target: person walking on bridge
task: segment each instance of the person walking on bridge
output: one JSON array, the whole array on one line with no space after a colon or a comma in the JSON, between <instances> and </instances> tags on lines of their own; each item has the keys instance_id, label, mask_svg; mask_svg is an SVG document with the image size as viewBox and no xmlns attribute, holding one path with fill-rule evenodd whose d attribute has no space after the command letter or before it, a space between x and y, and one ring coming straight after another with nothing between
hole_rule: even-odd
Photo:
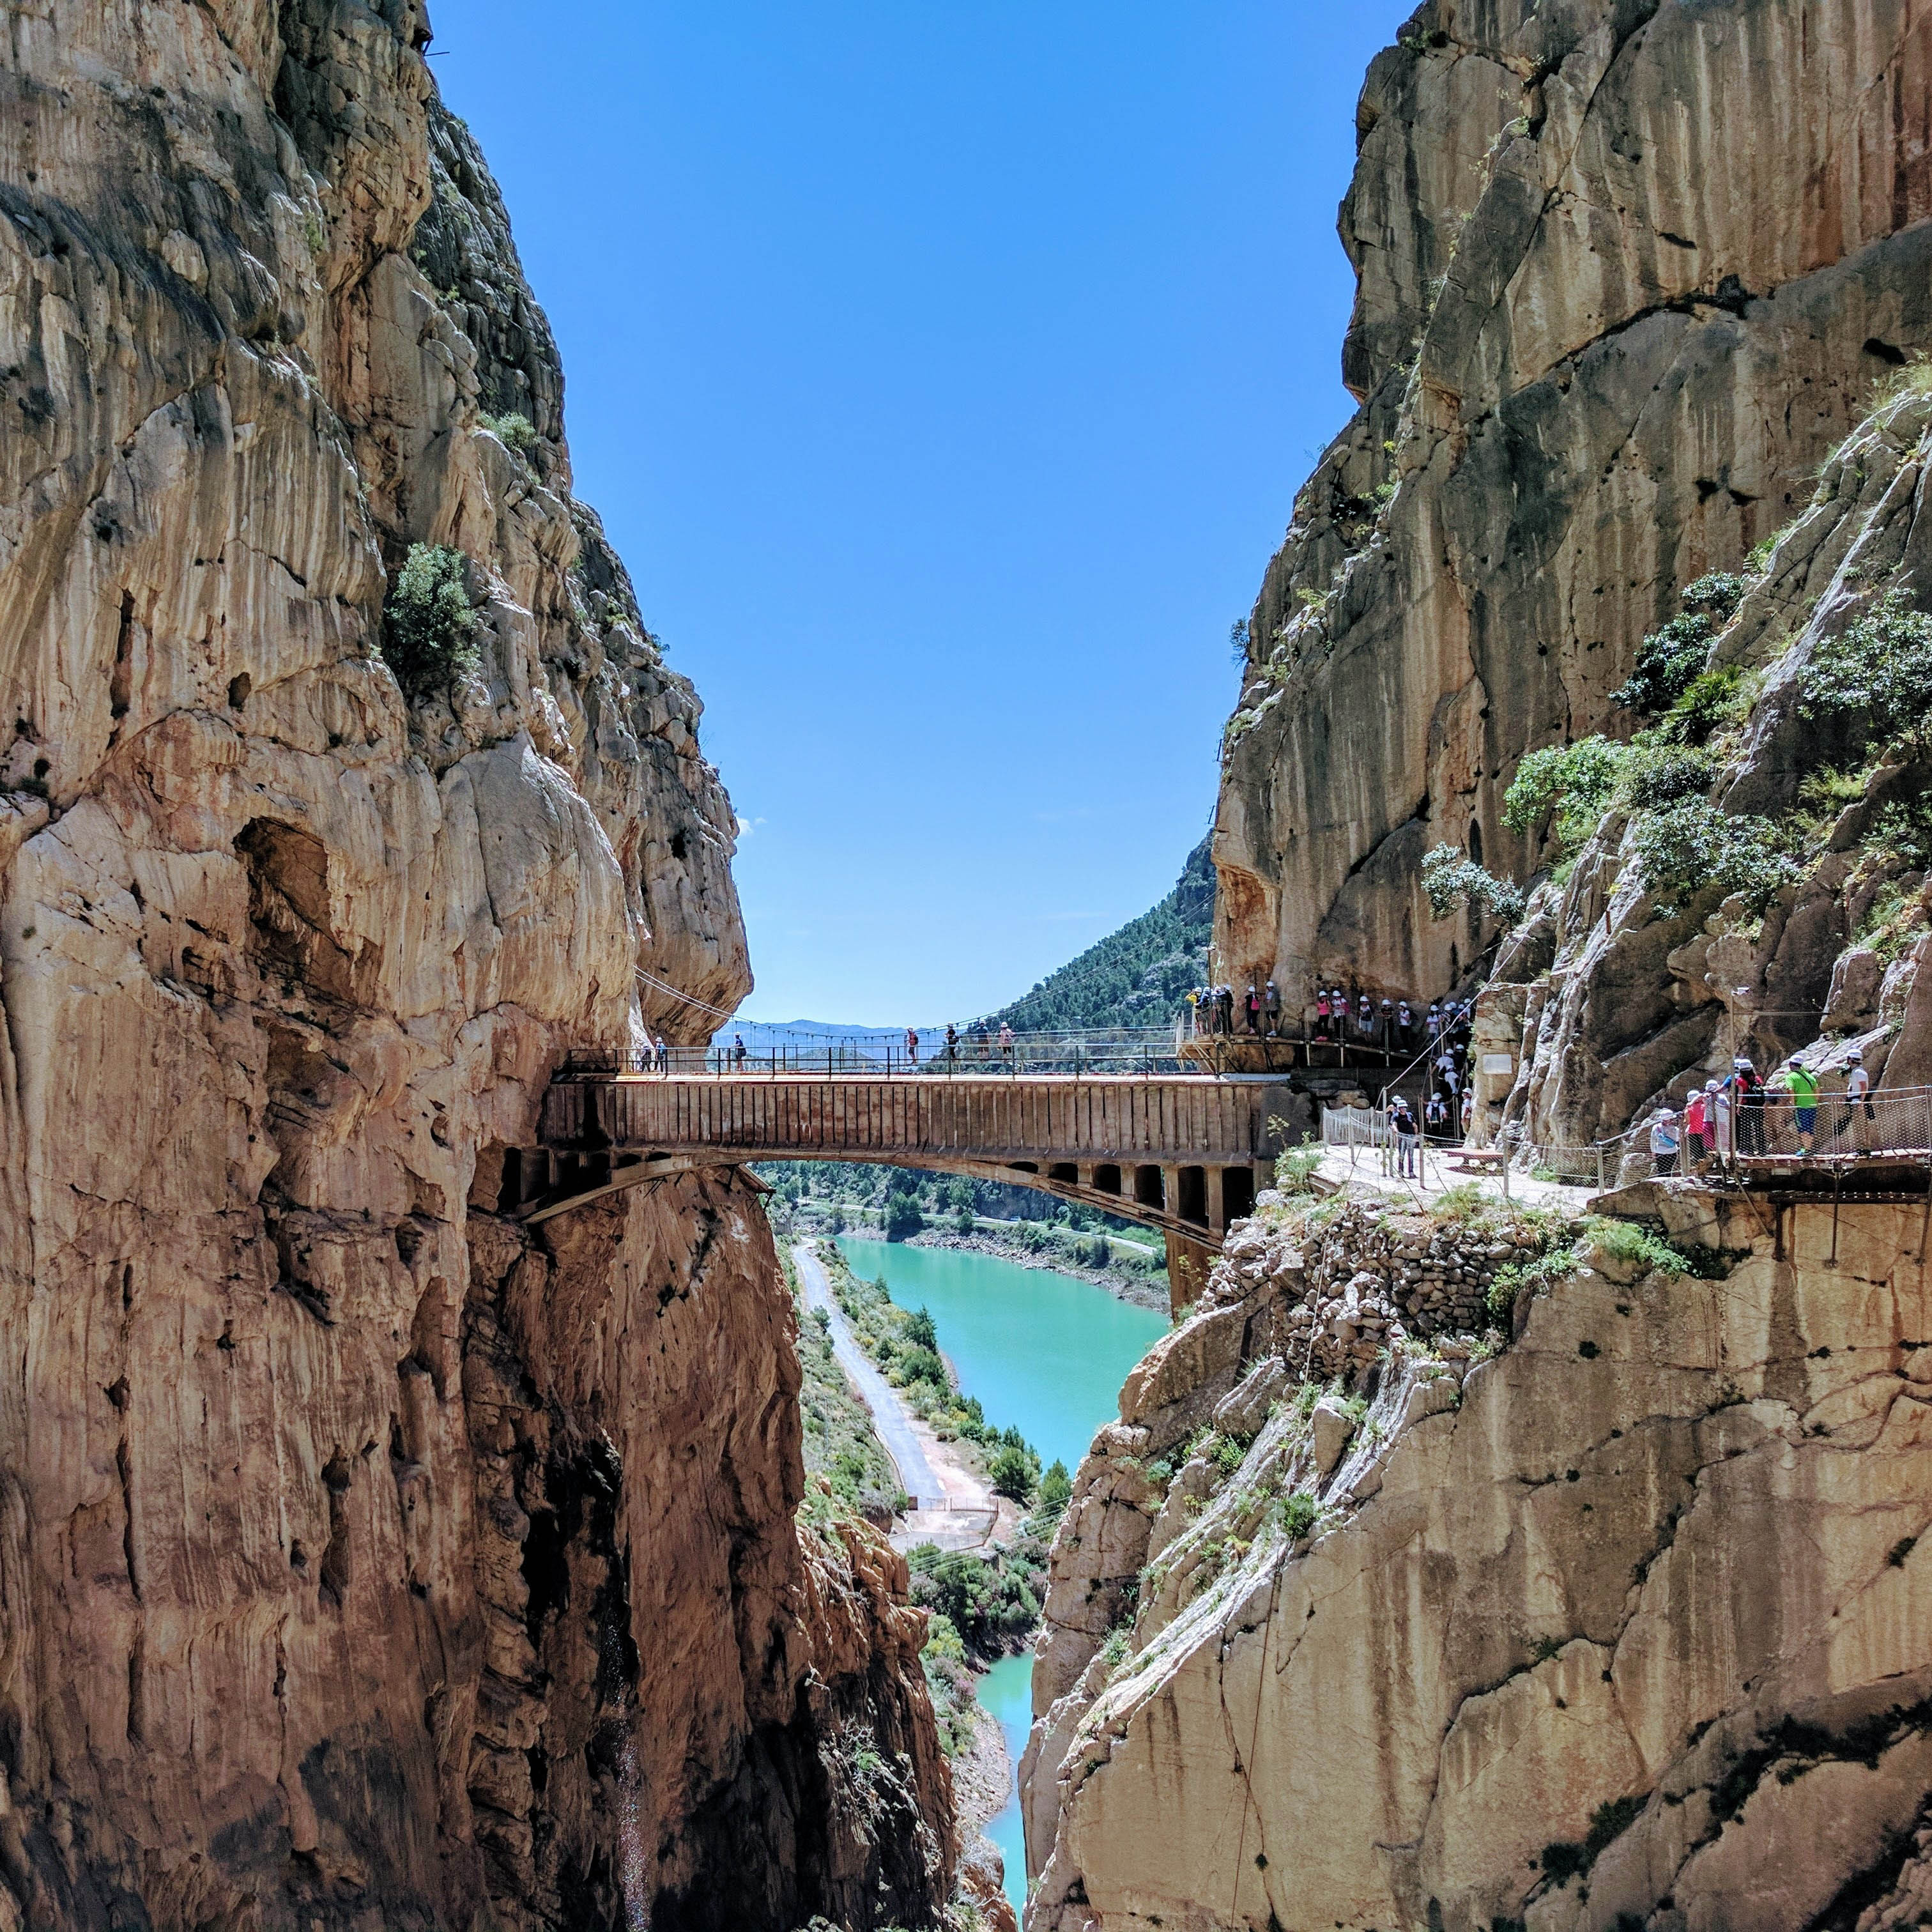
<instances>
[{"instance_id":1,"label":"person walking on bridge","mask_svg":"<svg viewBox=\"0 0 1932 1932\"><path fill-rule=\"evenodd\" d=\"M1738 1154L1742 1157L1762 1156L1766 1150L1764 1124L1765 1096L1763 1086L1750 1060L1745 1055L1734 1056L1732 1079L1736 1096L1736 1126Z\"/></svg>"},{"instance_id":2,"label":"person walking on bridge","mask_svg":"<svg viewBox=\"0 0 1932 1932\"><path fill-rule=\"evenodd\" d=\"M914 1028L908 1027L904 1032L904 1047L909 1065L916 1066L918 1059L919 1035Z\"/></svg>"},{"instance_id":3,"label":"person walking on bridge","mask_svg":"<svg viewBox=\"0 0 1932 1932\"><path fill-rule=\"evenodd\" d=\"M1686 1172L1694 1174L1702 1172L1706 1155L1708 1115L1708 1096L1706 1089L1693 1086L1683 1114L1685 1140Z\"/></svg>"},{"instance_id":4,"label":"person walking on bridge","mask_svg":"<svg viewBox=\"0 0 1932 1932\"><path fill-rule=\"evenodd\" d=\"M1256 985L1250 982L1245 996L1244 1007L1246 1028L1250 1035L1258 1036L1261 1031L1261 1019L1263 1007L1262 997Z\"/></svg>"},{"instance_id":5,"label":"person walking on bridge","mask_svg":"<svg viewBox=\"0 0 1932 1932\"><path fill-rule=\"evenodd\" d=\"M1852 1125L1861 1108L1866 1122L1876 1125L1876 1110L1870 1095L1870 1076L1863 1064L1861 1050L1855 1048L1850 1052L1844 1110L1833 1131L1834 1140L1841 1139L1847 1126ZM1852 1151L1860 1151L1855 1134ZM1871 1138L1868 1130L1864 1138Z\"/></svg>"},{"instance_id":6,"label":"person walking on bridge","mask_svg":"<svg viewBox=\"0 0 1932 1932\"><path fill-rule=\"evenodd\" d=\"M741 1033L734 1035L732 1056L735 1072L742 1074L747 1054L747 1048Z\"/></svg>"},{"instance_id":7,"label":"person walking on bridge","mask_svg":"<svg viewBox=\"0 0 1932 1932\"><path fill-rule=\"evenodd\" d=\"M664 1036L660 1033L656 1036L654 1044L654 1054L656 1071L660 1074L667 1074L669 1070L669 1049Z\"/></svg>"},{"instance_id":8,"label":"person walking on bridge","mask_svg":"<svg viewBox=\"0 0 1932 1932\"><path fill-rule=\"evenodd\" d=\"M1390 1102L1390 1120L1397 1151L1399 1176L1407 1178L1418 1178L1419 1130L1406 1098L1399 1094Z\"/></svg>"},{"instance_id":9,"label":"person walking on bridge","mask_svg":"<svg viewBox=\"0 0 1932 1932\"><path fill-rule=\"evenodd\" d=\"M998 1042L1000 1054L1009 1070L1012 1068L1014 1059L1016 1041L1015 1034L1010 1024L1003 1022L998 1032Z\"/></svg>"},{"instance_id":10,"label":"person walking on bridge","mask_svg":"<svg viewBox=\"0 0 1932 1932\"><path fill-rule=\"evenodd\" d=\"M1790 1091L1796 1112L1796 1134L1801 1156L1808 1158L1812 1156L1820 1090L1817 1077L1810 1068L1794 1058L1789 1065Z\"/></svg>"},{"instance_id":11,"label":"person walking on bridge","mask_svg":"<svg viewBox=\"0 0 1932 1932\"><path fill-rule=\"evenodd\" d=\"M1279 1036L1282 1008L1281 997L1276 982L1270 979L1266 982L1264 999L1264 1010L1267 1018L1267 1030L1270 1038Z\"/></svg>"},{"instance_id":12,"label":"person walking on bridge","mask_svg":"<svg viewBox=\"0 0 1932 1932\"><path fill-rule=\"evenodd\" d=\"M1649 1144L1653 1161L1654 1175L1666 1178L1676 1173L1680 1142L1678 1117L1668 1106L1659 1108L1652 1118L1649 1130Z\"/></svg>"},{"instance_id":13,"label":"person walking on bridge","mask_svg":"<svg viewBox=\"0 0 1932 1932\"><path fill-rule=\"evenodd\" d=\"M955 1025L950 1022L945 1033L945 1046L946 1057L949 1064L956 1064L958 1056L959 1037Z\"/></svg>"},{"instance_id":14,"label":"person walking on bridge","mask_svg":"<svg viewBox=\"0 0 1932 1932\"><path fill-rule=\"evenodd\" d=\"M1325 986L1318 988L1316 1005L1316 1038L1324 1042L1328 1038L1331 1009L1330 994Z\"/></svg>"}]
</instances>

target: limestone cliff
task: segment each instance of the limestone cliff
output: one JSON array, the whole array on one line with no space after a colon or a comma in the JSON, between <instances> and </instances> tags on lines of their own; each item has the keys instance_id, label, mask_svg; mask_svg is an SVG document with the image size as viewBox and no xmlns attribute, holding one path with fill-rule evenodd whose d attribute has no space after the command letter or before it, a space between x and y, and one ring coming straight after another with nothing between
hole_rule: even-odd
<instances>
[{"instance_id":1,"label":"limestone cliff","mask_svg":"<svg viewBox=\"0 0 1932 1932\"><path fill-rule=\"evenodd\" d=\"M558 362L481 156L435 98L415 0L41 0L8 8L0 99L0 1928L790 1927L822 1910L854 1927L931 1922L948 1882L950 1805L898 1562L868 1537L802 1540L792 1320L758 1203L740 1183L687 1178L528 1236L493 1214L502 1148L524 1143L560 1054L651 1025L695 1040L707 1021L657 983L729 1006L748 986L726 796L697 748L697 699L663 659L593 513L572 496ZM454 554L472 651L405 697L385 606L413 544Z\"/></svg>"},{"instance_id":2,"label":"limestone cliff","mask_svg":"<svg viewBox=\"0 0 1932 1932\"><path fill-rule=\"evenodd\" d=\"M1605 728L1645 635L1677 612L1682 590L1708 570L1730 571L1804 505L1817 464L1862 415L1871 381L1932 341L1932 17L1895 0L1429 0L1370 68L1358 112L1359 160L1340 224L1360 283L1343 369L1362 406L1304 487L1252 614L1244 691L1228 731L1216 839L1218 975L1240 983L1271 973L1292 1000L1323 974L1430 998L1462 977L1494 930L1473 918L1432 921L1418 876L1424 850L1444 842L1520 874L1534 855L1501 824L1500 801L1526 752Z\"/></svg>"},{"instance_id":3,"label":"limestone cliff","mask_svg":"<svg viewBox=\"0 0 1932 1932\"><path fill-rule=\"evenodd\" d=\"M1593 829L1532 893L1523 920L1504 935L1476 1009L1480 1044L1508 1056L1514 1077L1478 1081L1478 1135L1570 1147L1614 1134L1729 1067L1736 1050L1766 1066L1796 1054L1831 1082L1855 1048L1882 1088L1923 1085L1932 1075L1932 976L1920 971L1928 955L1925 820L1932 768L1910 716L1880 722L1869 704L1846 717L1809 696L1820 668L1904 628L1915 634L1932 535L1920 506L1932 445L1932 397L1918 368L1900 372L1871 415L1828 456L1803 512L1728 588L1694 655L1700 689L1632 746L1604 753L1613 783ZM1672 878L1677 847L1698 860L1694 876ZM1714 700L1694 730L1690 712L1702 693Z\"/></svg>"},{"instance_id":4,"label":"limestone cliff","mask_svg":"<svg viewBox=\"0 0 1932 1932\"><path fill-rule=\"evenodd\" d=\"M1626 1192L1622 1210L1662 1219L1698 1271L1624 1228L1528 1261L1552 1231L1264 1210L1218 1264L1201 1310L1142 1364L1083 1467L1059 1538L1025 1777L1035 1932L1352 1926L1672 1932L1909 1924L1924 1906L1932 1798L1932 1308L1918 1208L1794 1208L1772 1228L1745 1202L1643 1186ZM1515 1336L1419 1340L1484 1279Z\"/></svg>"}]
</instances>

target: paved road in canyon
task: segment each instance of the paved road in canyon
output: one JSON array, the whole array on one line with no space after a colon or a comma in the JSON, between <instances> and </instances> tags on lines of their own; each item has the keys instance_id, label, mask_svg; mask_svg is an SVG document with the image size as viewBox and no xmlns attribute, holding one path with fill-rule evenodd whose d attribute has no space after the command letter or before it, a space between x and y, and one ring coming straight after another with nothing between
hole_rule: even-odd
<instances>
[{"instance_id":1,"label":"paved road in canyon","mask_svg":"<svg viewBox=\"0 0 1932 1932\"><path fill-rule=\"evenodd\" d=\"M876 1430L898 1470L902 1486L920 1502L943 1509L947 1494L912 1430L898 1396L859 1344L832 1293L826 1273L808 1244L800 1241L792 1250L808 1308L828 1310L830 1336L837 1360L871 1410Z\"/></svg>"}]
</instances>

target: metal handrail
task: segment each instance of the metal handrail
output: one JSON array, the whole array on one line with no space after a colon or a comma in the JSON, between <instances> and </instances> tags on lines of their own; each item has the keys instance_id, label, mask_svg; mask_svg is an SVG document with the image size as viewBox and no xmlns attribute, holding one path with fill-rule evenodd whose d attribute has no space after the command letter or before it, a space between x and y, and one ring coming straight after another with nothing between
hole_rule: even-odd
<instances>
[{"instance_id":1,"label":"metal handrail","mask_svg":"<svg viewBox=\"0 0 1932 1932\"><path fill-rule=\"evenodd\" d=\"M568 1054L556 1078L563 1080L656 1075L800 1076L847 1075L874 1078L942 1078L1050 1073L1183 1074L1212 1076L1222 1069L1180 1058L1164 1029L1153 1034L1123 1032L1113 1037L1082 1035L1015 1035L1010 1045L962 1039L950 1051L943 1041L929 1050L923 1040L916 1054L895 1040L826 1039L820 1045L784 1042L739 1052L730 1045L666 1046L662 1053L651 1048L575 1049Z\"/></svg>"},{"instance_id":2,"label":"metal handrail","mask_svg":"<svg viewBox=\"0 0 1932 1932\"><path fill-rule=\"evenodd\" d=\"M1786 1093L1761 1088L1762 1105L1733 1106L1721 1131L1708 1132L1701 1151L1693 1150L1678 1112L1679 1144L1676 1156L1662 1167L1651 1150L1648 1120L1582 1146L1536 1142L1509 1127L1498 1134L1498 1145L1517 1172L1543 1171L1558 1184L1596 1187L1600 1191L1661 1172L1742 1178L1841 1166L1932 1165L1932 1086L1875 1090L1862 1100L1821 1088L1815 1108L1802 1112ZM1326 1145L1372 1148L1385 1154L1394 1142L1385 1112L1374 1108L1324 1108L1322 1136Z\"/></svg>"}]
</instances>

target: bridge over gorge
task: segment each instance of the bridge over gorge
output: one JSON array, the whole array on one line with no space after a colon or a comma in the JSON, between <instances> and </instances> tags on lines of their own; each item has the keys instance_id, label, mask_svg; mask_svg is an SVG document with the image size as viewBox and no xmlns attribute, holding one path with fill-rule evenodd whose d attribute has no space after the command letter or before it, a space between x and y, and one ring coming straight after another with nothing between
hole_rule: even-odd
<instances>
[{"instance_id":1,"label":"bridge over gorge","mask_svg":"<svg viewBox=\"0 0 1932 1932\"><path fill-rule=\"evenodd\" d=\"M499 1206L529 1222L540 1222L620 1190L704 1167L802 1159L874 1162L1024 1185L1158 1229L1168 1238L1171 1285L1176 1296L1272 1177L1274 1157L1312 1123L1309 1098L1275 1076L1179 1070L1150 1072L984 1070L941 1062L916 1073L833 1064L824 1072L774 1065L727 1073L682 1066L642 1071L645 1055L627 1065L567 1066L544 1096L538 1145L506 1155Z\"/></svg>"}]
</instances>

